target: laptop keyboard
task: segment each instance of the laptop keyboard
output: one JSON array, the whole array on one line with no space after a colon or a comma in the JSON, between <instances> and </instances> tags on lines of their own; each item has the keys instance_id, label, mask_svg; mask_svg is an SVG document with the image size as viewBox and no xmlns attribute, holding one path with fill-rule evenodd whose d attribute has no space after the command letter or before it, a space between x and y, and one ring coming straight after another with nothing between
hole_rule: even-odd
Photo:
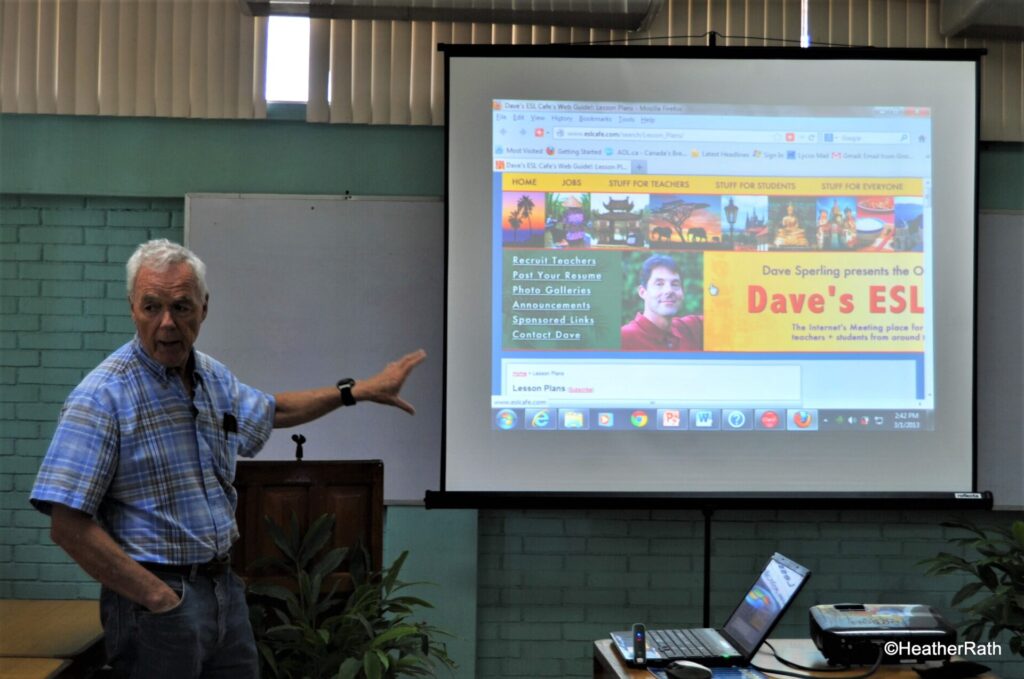
<instances>
[{"instance_id":1,"label":"laptop keyboard","mask_svg":"<svg viewBox=\"0 0 1024 679\"><path fill-rule=\"evenodd\" d=\"M711 657L719 654L710 647L707 637L709 632L701 629L696 630L684 629L670 629L666 630L650 630L647 637L651 643L663 656L671 658L678 657Z\"/></svg>"}]
</instances>

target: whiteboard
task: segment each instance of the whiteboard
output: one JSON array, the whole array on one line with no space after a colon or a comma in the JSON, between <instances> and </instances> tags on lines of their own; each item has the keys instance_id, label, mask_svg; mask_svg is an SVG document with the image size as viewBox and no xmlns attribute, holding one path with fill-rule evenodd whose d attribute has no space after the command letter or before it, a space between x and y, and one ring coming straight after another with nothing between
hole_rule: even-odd
<instances>
[{"instance_id":1,"label":"whiteboard","mask_svg":"<svg viewBox=\"0 0 1024 679\"><path fill-rule=\"evenodd\" d=\"M412 373L401 395L416 407L416 416L368 402L338 410L308 425L275 431L258 459L294 460L293 434L305 435L304 458L311 460L348 459L382 459L385 471L384 496L388 503L422 502L425 491L439 488L442 407L444 248L443 204L439 199L363 198L228 194L190 194L186 196L185 242L206 264L211 306L195 347L225 363L243 382L270 393L333 385L341 377L365 378L375 373L389 361L418 348L425 348L429 358Z\"/></svg>"}]
</instances>

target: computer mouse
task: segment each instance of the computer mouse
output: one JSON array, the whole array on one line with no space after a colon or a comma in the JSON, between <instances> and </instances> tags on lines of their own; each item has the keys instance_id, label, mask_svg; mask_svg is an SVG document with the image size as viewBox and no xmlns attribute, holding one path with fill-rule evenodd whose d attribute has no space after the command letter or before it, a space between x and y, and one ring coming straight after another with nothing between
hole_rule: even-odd
<instances>
[{"instance_id":1,"label":"computer mouse","mask_svg":"<svg viewBox=\"0 0 1024 679\"><path fill-rule=\"evenodd\" d=\"M676 660L665 667L667 677L671 679L712 679L712 671L708 668L695 662L684 660Z\"/></svg>"}]
</instances>

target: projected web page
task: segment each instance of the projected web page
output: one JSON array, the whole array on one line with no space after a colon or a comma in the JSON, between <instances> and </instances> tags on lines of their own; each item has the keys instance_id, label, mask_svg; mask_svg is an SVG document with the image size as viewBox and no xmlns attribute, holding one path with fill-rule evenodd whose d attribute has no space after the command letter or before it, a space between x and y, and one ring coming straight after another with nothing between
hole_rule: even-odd
<instances>
[{"instance_id":1,"label":"projected web page","mask_svg":"<svg viewBox=\"0 0 1024 679\"><path fill-rule=\"evenodd\" d=\"M494 100L492 115L492 428L499 430L891 431L934 429L931 239L931 116L927 107L756 107L613 102Z\"/></svg>"}]
</instances>

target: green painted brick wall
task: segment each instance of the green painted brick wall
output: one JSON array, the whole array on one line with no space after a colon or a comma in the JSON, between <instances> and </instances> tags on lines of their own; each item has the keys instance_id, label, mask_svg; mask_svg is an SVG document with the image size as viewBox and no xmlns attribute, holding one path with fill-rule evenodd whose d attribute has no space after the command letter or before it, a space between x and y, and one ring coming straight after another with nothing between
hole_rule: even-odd
<instances>
[{"instance_id":1,"label":"green painted brick wall","mask_svg":"<svg viewBox=\"0 0 1024 679\"><path fill-rule=\"evenodd\" d=\"M477 668L479 677L502 679L541 677L591 677L592 641L638 621L653 626L700 626L702 618L703 516L695 511L485 511L479 517ZM820 603L855 602L917 603L934 605L954 621L958 617L948 602L965 580L957 577L928 577L919 561L942 550L958 551L946 541L960 532L938 525L951 518L1007 522L1023 514L970 512L960 514L902 511L763 511L719 511L712 521L712 625L723 623L770 553L778 550L812 569L813 576L775 632L779 637L807 637L809 607ZM1024 678L1024 661L1010 657L1004 643L1003 656L980 659L1004 677Z\"/></svg>"},{"instance_id":2,"label":"green painted brick wall","mask_svg":"<svg viewBox=\"0 0 1024 679\"><path fill-rule=\"evenodd\" d=\"M3 196L0 200L0 335L3 339L0 367L0 558L0 597L78 598L98 596L98 586L48 540L48 519L28 506L28 495L64 399L73 386L112 350L132 337L133 329L128 315L124 287L124 263L136 243L163 236L180 242L184 200L115 199L68 196Z\"/></svg>"}]
</instances>

